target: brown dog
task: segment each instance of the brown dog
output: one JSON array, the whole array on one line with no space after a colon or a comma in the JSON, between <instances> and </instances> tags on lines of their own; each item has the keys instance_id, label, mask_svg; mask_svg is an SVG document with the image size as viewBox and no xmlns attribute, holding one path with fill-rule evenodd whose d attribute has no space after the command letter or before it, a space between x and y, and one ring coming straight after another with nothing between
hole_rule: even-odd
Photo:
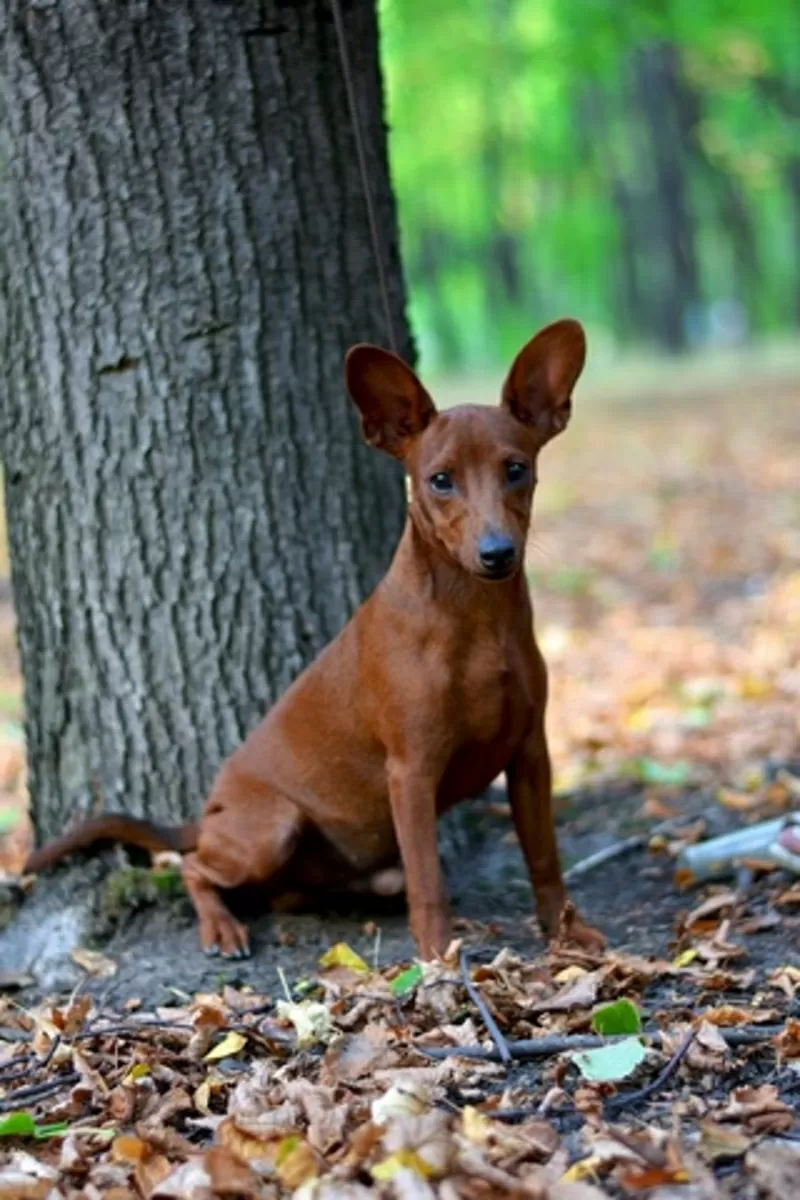
<instances>
[{"instance_id":1,"label":"brown dog","mask_svg":"<svg viewBox=\"0 0 800 1200\"><path fill-rule=\"evenodd\" d=\"M149 849L180 849L185 883L199 916L201 943L206 952L236 957L248 954L248 934L224 904L219 891L269 883L271 891L329 889L348 881L369 880L380 891L401 854L412 930L423 959L445 950L451 928L437 845L436 817L459 801L478 794L505 770L513 818L531 878L541 925L550 938L558 932L567 899L560 871L551 806L551 772L545 735L546 669L534 638L530 598L522 566L541 446L567 426L572 391L585 362L585 336L579 323L565 319L542 330L518 354L505 381L500 408L462 406L440 414L416 375L395 355L370 345L355 346L346 357L347 388L360 413L365 441L402 461L412 488L406 527L388 574L339 635L301 675L221 768L198 826L168 831L134 819L113 815L97 817L32 855L25 870L38 872L73 850L110 837ZM592 949L604 944L601 936L573 914L569 934Z\"/></svg>"}]
</instances>

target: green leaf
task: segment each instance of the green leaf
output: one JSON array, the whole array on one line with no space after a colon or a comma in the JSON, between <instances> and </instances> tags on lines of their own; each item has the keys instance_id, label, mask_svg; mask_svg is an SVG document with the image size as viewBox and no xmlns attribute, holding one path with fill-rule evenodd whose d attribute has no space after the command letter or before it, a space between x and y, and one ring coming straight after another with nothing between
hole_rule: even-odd
<instances>
[{"instance_id":1,"label":"green leaf","mask_svg":"<svg viewBox=\"0 0 800 1200\"><path fill-rule=\"evenodd\" d=\"M423 978L423 974L421 966L417 963L404 971L390 981L389 988L396 997L401 997L413 990Z\"/></svg>"},{"instance_id":2,"label":"green leaf","mask_svg":"<svg viewBox=\"0 0 800 1200\"><path fill-rule=\"evenodd\" d=\"M648 555L648 563L656 569L663 570L670 570L676 567L679 562L679 556L675 547L667 541L660 541L655 543L651 548Z\"/></svg>"},{"instance_id":3,"label":"green leaf","mask_svg":"<svg viewBox=\"0 0 800 1200\"><path fill-rule=\"evenodd\" d=\"M643 783L653 785L678 786L686 782L689 775L689 767L687 763L680 761L673 764L664 764L652 759L646 757L636 760L635 766L638 776Z\"/></svg>"},{"instance_id":4,"label":"green leaf","mask_svg":"<svg viewBox=\"0 0 800 1200\"><path fill-rule=\"evenodd\" d=\"M38 1125L30 1114L26 1112L11 1113L0 1121L0 1137L30 1137L41 1140L60 1135L68 1129L68 1122L63 1122L47 1125Z\"/></svg>"},{"instance_id":5,"label":"green leaf","mask_svg":"<svg viewBox=\"0 0 800 1200\"><path fill-rule=\"evenodd\" d=\"M60 1136L67 1131L69 1127L68 1122L64 1121L45 1125L37 1125L35 1129L34 1136L37 1140L44 1140L55 1137Z\"/></svg>"},{"instance_id":6,"label":"green leaf","mask_svg":"<svg viewBox=\"0 0 800 1200\"><path fill-rule=\"evenodd\" d=\"M573 1053L571 1057L585 1079L592 1082L613 1082L627 1078L646 1057L646 1048L638 1038L632 1037L594 1050Z\"/></svg>"},{"instance_id":7,"label":"green leaf","mask_svg":"<svg viewBox=\"0 0 800 1200\"><path fill-rule=\"evenodd\" d=\"M12 829L21 821L21 813L15 809L8 808L0 809L0 834L5 833Z\"/></svg>"},{"instance_id":8,"label":"green leaf","mask_svg":"<svg viewBox=\"0 0 800 1200\"><path fill-rule=\"evenodd\" d=\"M689 707L683 710L681 715L682 723L691 728L704 728L710 724L712 717L712 713L708 706L697 704Z\"/></svg>"},{"instance_id":9,"label":"green leaf","mask_svg":"<svg viewBox=\"0 0 800 1200\"><path fill-rule=\"evenodd\" d=\"M591 1024L594 1031L602 1035L615 1035L636 1034L641 1032L642 1025L640 1015L636 1005L627 999L623 998L597 1008L592 1015Z\"/></svg>"}]
</instances>

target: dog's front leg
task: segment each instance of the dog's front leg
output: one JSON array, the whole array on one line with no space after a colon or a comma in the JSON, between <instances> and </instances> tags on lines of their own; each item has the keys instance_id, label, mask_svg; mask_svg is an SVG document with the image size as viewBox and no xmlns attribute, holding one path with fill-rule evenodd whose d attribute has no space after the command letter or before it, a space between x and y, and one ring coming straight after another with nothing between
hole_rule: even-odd
<instances>
[{"instance_id":1,"label":"dog's front leg","mask_svg":"<svg viewBox=\"0 0 800 1200\"><path fill-rule=\"evenodd\" d=\"M562 917L568 898L561 871L553 816L551 767L542 718L530 732L507 769L509 796L514 823L528 868L535 897L538 916L545 936L552 940L559 932ZM565 931L572 940L592 951L601 950L605 943L604 937L575 913Z\"/></svg>"},{"instance_id":2,"label":"dog's front leg","mask_svg":"<svg viewBox=\"0 0 800 1200\"><path fill-rule=\"evenodd\" d=\"M411 929L421 958L426 961L445 951L450 940L451 930L448 905L438 848L436 794L438 780L432 772L422 764L390 757L387 765L391 808L394 826L404 868Z\"/></svg>"}]
</instances>

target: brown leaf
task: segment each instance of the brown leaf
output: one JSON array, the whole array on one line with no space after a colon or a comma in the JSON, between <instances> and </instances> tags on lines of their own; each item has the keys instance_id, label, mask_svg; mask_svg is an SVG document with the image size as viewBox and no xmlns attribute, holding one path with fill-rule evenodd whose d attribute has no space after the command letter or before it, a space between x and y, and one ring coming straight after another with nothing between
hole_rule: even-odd
<instances>
[{"instance_id":1,"label":"brown leaf","mask_svg":"<svg viewBox=\"0 0 800 1200\"><path fill-rule=\"evenodd\" d=\"M786 1021L784 1029L772 1040L775 1047L778 1062L781 1066L784 1062L800 1059L800 1019L791 1018Z\"/></svg>"},{"instance_id":2,"label":"brown leaf","mask_svg":"<svg viewBox=\"0 0 800 1200\"><path fill-rule=\"evenodd\" d=\"M173 1087L165 1095L160 1098L156 1108L148 1112L143 1124L148 1131L161 1130L170 1123L175 1116L192 1110L193 1104L191 1097L182 1087Z\"/></svg>"},{"instance_id":3,"label":"brown leaf","mask_svg":"<svg viewBox=\"0 0 800 1200\"><path fill-rule=\"evenodd\" d=\"M81 1084L90 1094L94 1100L107 1096L110 1090L101 1070L93 1067L84 1052L73 1046L72 1051L72 1064L81 1076Z\"/></svg>"},{"instance_id":4,"label":"brown leaf","mask_svg":"<svg viewBox=\"0 0 800 1200\"><path fill-rule=\"evenodd\" d=\"M257 1194L260 1186L260 1181L247 1162L240 1158L228 1148L223 1146L215 1146L208 1150L203 1159L203 1166L210 1180L210 1185L215 1197L249 1197Z\"/></svg>"},{"instance_id":5,"label":"brown leaf","mask_svg":"<svg viewBox=\"0 0 800 1200\"><path fill-rule=\"evenodd\" d=\"M706 1161L712 1163L719 1161L725 1161L740 1157L745 1154L752 1142L751 1137L729 1128L709 1119L700 1123L700 1140L699 1151L702 1158Z\"/></svg>"},{"instance_id":6,"label":"brown leaf","mask_svg":"<svg viewBox=\"0 0 800 1200\"><path fill-rule=\"evenodd\" d=\"M107 1099L107 1106L109 1115L117 1125L124 1126L130 1124L133 1118L136 1104L136 1091L130 1087L116 1086L110 1093Z\"/></svg>"},{"instance_id":7,"label":"brown leaf","mask_svg":"<svg viewBox=\"0 0 800 1200\"><path fill-rule=\"evenodd\" d=\"M650 1166L640 1170L629 1170L617 1174L617 1178L625 1191L636 1196L640 1196L644 1193L661 1186L674 1183L683 1184L689 1181L688 1173L682 1167L675 1169L665 1166Z\"/></svg>"},{"instance_id":8,"label":"brown leaf","mask_svg":"<svg viewBox=\"0 0 800 1200\"><path fill-rule=\"evenodd\" d=\"M774 905L778 907L796 907L800 906L800 883L796 883L775 897L773 901Z\"/></svg>"},{"instance_id":9,"label":"brown leaf","mask_svg":"<svg viewBox=\"0 0 800 1200\"><path fill-rule=\"evenodd\" d=\"M360 1033L343 1035L326 1050L320 1075L321 1082L327 1085L344 1082L353 1082L373 1073L378 1068L389 1068L399 1063L399 1056L390 1043L388 1032L375 1026L371 1026Z\"/></svg>"},{"instance_id":10,"label":"brown leaf","mask_svg":"<svg viewBox=\"0 0 800 1200\"><path fill-rule=\"evenodd\" d=\"M740 792L724 787L718 789L716 799L722 806L737 812L750 812L763 806L765 802L759 792Z\"/></svg>"},{"instance_id":11,"label":"brown leaf","mask_svg":"<svg viewBox=\"0 0 800 1200\"><path fill-rule=\"evenodd\" d=\"M717 1027L732 1027L774 1021L778 1014L773 1010L762 1010L738 1008L731 1005L723 1005L715 1008L707 1009L703 1014L703 1020Z\"/></svg>"},{"instance_id":12,"label":"brown leaf","mask_svg":"<svg viewBox=\"0 0 800 1200\"><path fill-rule=\"evenodd\" d=\"M80 1031L93 1007L91 996L79 996L69 1004L66 1010L60 1013L60 1026L63 1033L67 1035L72 1035Z\"/></svg>"},{"instance_id":13,"label":"brown leaf","mask_svg":"<svg viewBox=\"0 0 800 1200\"><path fill-rule=\"evenodd\" d=\"M151 1155L151 1148L149 1143L142 1139L132 1135L123 1134L116 1137L111 1146L111 1156L114 1161L135 1165Z\"/></svg>"},{"instance_id":14,"label":"brown leaf","mask_svg":"<svg viewBox=\"0 0 800 1200\"><path fill-rule=\"evenodd\" d=\"M146 1157L136 1164L134 1171L134 1179L139 1190L143 1196L150 1197L156 1194L159 1185L171 1175L172 1165L166 1156L159 1154L154 1154Z\"/></svg>"},{"instance_id":15,"label":"brown leaf","mask_svg":"<svg viewBox=\"0 0 800 1200\"><path fill-rule=\"evenodd\" d=\"M794 1122L794 1113L778 1096L777 1088L770 1084L764 1084L757 1087L746 1087L735 1089L731 1094L727 1104L715 1114L719 1120L735 1120L746 1126L751 1132L759 1134L780 1133L790 1129Z\"/></svg>"},{"instance_id":16,"label":"brown leaf","mask_svg":"<svg viewBox=\"0 0 800 1200\"><path fill-rule=\"evenodd\" d=\"M272 1137L258 1137L239 1128L235 1125L231 1117L226 1117L217 1127L215 1139L220 1145L230 1150L239 1158L245 1161L267 1160L271 1158L280 1140L279 1133Z\"/></svg>"},{"instance_id":17,"label":"brown leaf","mask_svg":"<svg viewBox=\"0 0 800 1200\"><path fill-rule=\"evenodd\" d=\"M719 914L736 906L739 901L738 894L730 890L712 895L707 898L686 916L683 926L690 931L695 925L709 917Z\"/></svg>"},{"instance_id":18,"label":"brown leaf","mask_svg":"<svg viewBox=\"0 0 800 1200\"><path fill-rule=\"evenodd\" d=\"M688 1050L685 1061L691 1069L705 1071L718 1071L723 1069L730 1054L730 1049L722 1036L714 1025L705 1020L701 1020L693 1041Z\"/></svg>"},{"instance_id":19,"label":"brown leaf","mask_svg":"<svg viewBox=\"0 0 800 1200\"><path fill-rule=\"evenodd\" d=\"M298 1102L308 1122L307 1138L310 1145L322 1155L344 1141L346 1126L350 1111L350 1106L344 1098L338 1097L335 1088L316 1085L306 1078L287 1082L286 1091L289 1099Z\"/></svg>"},{"instance_id":20,"label":"brown leaf","mask_svg":"<svg viewBox=\"0 0 800 1200\"><path fill-rule=\"evenodd\" d=\"M71 959L88 974L97 978L109 978L116 974L118 967L116 962L98 952L76 946L70 953Z\"/></svg>"},{"instance_id":21,"label":"brown leaf","mask_svg":"<svg viewBox=\"0 0 800 1200\"><path fill-rule=\"evenodd\" d=\"M604 973L601 969L585 973L549 998L538 1002L530 1007L529 1013L567 1011L592 1008L596 1000L599 986Z\"/></svg>"},{"instance_id":22,"label":"brown leaf","mask_svg":"<svg viewBox=\"0 0 800 1200\"><path fill-rule=\"evenodd\" d=\"M228 1019L224 1004L220 997L213 995L203 994L197 996L192 1007L192 1024L196 1030L210 1029L214 1032L225 1025Z\"/></svg>"},{"instance_id":23,"label":"brown leaf","mask_svg":"<svg viewBox=\"0 0 800 1200\"><path fill-rule=\"evenodd\" d=\"M800 968L787 964L776 969L770 976L768 980L769 985L782 991L790 1001L794 999L795 992L800 986Z\"/></svg>"}]
</instances>

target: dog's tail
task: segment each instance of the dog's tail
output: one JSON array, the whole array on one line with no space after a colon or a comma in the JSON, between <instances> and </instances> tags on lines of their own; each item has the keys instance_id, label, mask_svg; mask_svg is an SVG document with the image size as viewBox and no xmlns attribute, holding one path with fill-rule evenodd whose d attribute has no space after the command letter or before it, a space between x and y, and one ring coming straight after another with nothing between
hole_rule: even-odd
<instances>
[{"instance_id":1,"label":"dog's tail","mask_svg":"<svg viewBox=\"0 0 800 1200\"><path fill-rule=\"evenodd\" d=\"M39 873L48 869L67 856L77 850L87 849L100 842L119 842L154 853L168 851L183 853L193 850L197 845L199 822L192 822L176 827L160 826L146 820L120 814L110 813L88 819L70 831L35 851L29 857L24 868L24 874Z\"/></svg>"}]
</instances>

